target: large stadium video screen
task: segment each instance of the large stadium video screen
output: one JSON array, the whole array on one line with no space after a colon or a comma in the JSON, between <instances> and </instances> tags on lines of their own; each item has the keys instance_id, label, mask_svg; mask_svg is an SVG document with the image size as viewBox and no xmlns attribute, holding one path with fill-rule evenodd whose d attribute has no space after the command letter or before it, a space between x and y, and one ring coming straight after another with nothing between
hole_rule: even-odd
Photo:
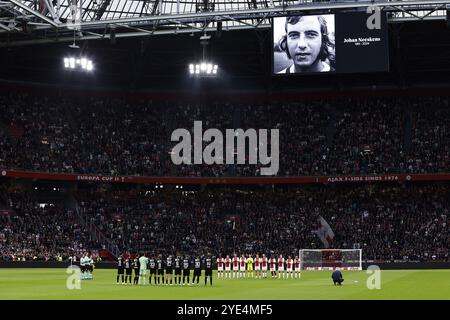
<instances>
[{"instance_id":1,"label":"large stadium video screen","mask_svg":"<svg viewBox=\"0 0 450 320\"><path fill-rule=\"evenodd\" d=\"M292 75L315 74L377 72L384 72L389 71L389 56L387 22L386 15L380 12L378 16L364 12L328 14L318 15L294 15L274 18L272 27L273 43L273 75Z\"/></svg>"}]
</instances>

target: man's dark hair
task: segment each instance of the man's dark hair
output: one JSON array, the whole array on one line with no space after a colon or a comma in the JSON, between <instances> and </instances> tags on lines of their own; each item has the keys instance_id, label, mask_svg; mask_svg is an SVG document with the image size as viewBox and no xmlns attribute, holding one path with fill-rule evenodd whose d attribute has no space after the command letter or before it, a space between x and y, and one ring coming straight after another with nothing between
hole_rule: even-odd
<instances>
[{"instance_id":1,"label":"man's dark hair","mask_svg":"<svg viewBox=\"0 0 450 320\"><path fill-rule=\"evenodd\" d=\"M329 48L335 45L329 40L327 23L325 19L322 15L316 16L318 20L320 25L320 29L322 37L322 43L320 53L318 57L321 61L325 61L330 56ZM280 48L286 53L289 59L291 58L287 44L287 28L288 24L296 25L304 16L300 15L301 16L294 16L286 17L285 28L286 34L280 39L279 44Z\"/></svg>"}]
</instances>

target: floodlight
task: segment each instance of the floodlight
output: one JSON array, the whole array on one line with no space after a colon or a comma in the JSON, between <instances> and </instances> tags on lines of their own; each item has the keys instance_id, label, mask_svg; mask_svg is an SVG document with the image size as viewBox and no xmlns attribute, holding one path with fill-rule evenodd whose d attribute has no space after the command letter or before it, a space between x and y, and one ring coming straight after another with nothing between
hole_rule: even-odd
<instances>
[{"instance_id":1,"label":"floodlight","mask_svg":"<svg viewBox=\"0 0 450 320\"><path fill-rule=\"evenodd\" d=\"M77 58L73 57L65 57L63 60L65 69L79 70L88 71L92 71L94 67L93 64L92 60L89 59L85 57L81 57Z\"/></svg>"},{"instance_id":2,"label":"floodlight","mask_svg":"<svg viewBox=\"0 0 450 320\"><path fill-rule=\"evenodd\" d=\"M87 65L86 67L87 71L92 71L93 69L93 65L91 60L88 60Z\"/></svg>"},{"instance_id":3,"label":"floodlight","mask_svg":"<svg viewBox=\"0 0 450 320\"><path fill-rule=\"evenodd\" d=\"M190 75L200 76L209 76L209 77L217 75L218 71L218 65L210 62L204 61L201 62L197 64L190 64L189 67L189 71Z\"/></svg>"}]
</instances>

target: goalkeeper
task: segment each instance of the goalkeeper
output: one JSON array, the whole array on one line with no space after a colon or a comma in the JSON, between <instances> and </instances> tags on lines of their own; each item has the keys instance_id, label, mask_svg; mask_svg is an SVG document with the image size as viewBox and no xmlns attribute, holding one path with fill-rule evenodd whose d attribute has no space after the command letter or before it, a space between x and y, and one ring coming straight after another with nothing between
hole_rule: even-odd
<instances>
[{"instance_id":1,"label":"goalkeeper","mask_svg":"<svg viewBox=\"0 0 450 320\"><path fill-rule=\"evenodd\" d=\"M254 260L251 255L248 255L247 260L246 258L247 270L247 277L249 278L251 273L251 277L253 278L254 277L253 270L253 266Z\"/></svg>"},{"instance_id":2,"label":"goalkeeper","mask_svg":"<svg viewBox=\"0 0 450 320\"><path fill-rule=\"evenodd\" d=\"M139 271L140 276L138 282L138 284L140 284L142 278L143 285L146 285L146 281L147 267L149 260L145 255L145 253L144 252L140 258L139 257L140 273Z\"/></svg>"}]
</instances>

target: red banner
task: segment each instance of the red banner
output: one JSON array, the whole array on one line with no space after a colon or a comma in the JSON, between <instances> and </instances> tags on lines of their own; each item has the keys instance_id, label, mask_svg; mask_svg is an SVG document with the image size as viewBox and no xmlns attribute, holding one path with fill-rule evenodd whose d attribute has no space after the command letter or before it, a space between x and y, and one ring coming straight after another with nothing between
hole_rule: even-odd
<instances>
[{"instance_id":1,"label":"red banner","mask_svg":"<svg viewBox=\"0 0 450 320\"><path fill-rule=\"evenodd\" d=\"M50 180L75 181L85 181L103 183L154 183L177 184L296 184L319 183L338 183L361 182L382 182L425 181L450 181L450 173L424 174L393 174L349 176L314 176L292 177L233 177L211 178L205 177L201 178L191 177L150 177L128 176L112 176L51 173L20 171L11 171L3 170L0 176L27 179Z\"/></svg>"}]
</instances>

